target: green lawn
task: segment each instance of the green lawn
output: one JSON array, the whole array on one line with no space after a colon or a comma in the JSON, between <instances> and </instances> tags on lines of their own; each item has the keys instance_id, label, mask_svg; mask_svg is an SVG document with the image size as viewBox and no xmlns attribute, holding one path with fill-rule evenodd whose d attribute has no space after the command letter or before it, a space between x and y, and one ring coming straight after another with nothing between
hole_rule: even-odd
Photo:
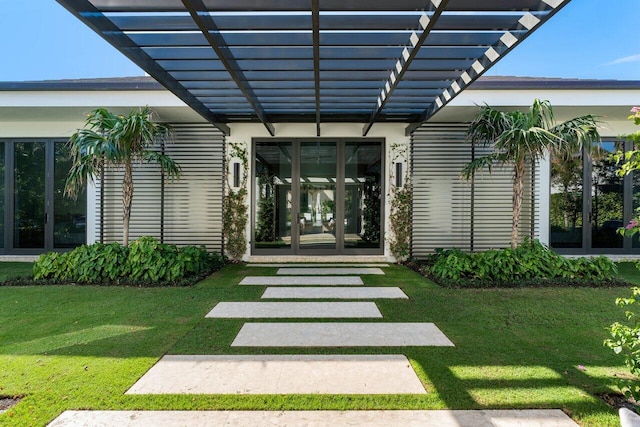
<instances>
[{"instance_id":1,"label":"green lawn","mask_svg":"<svg viewBox=\"0 0 640 427\"><path fill-rule=\"evenodd\" d=\"M58 286L36 287L0 287L0 396L26 396L19 404L0 417L0 424L13 426L44 425L66 409L370 409L413 409L562 408L584 426L618 426L616 412L592 394L613 391L613 375L626 373L620 359L602 345L609 324L622 318L622 310L613 304L616 297L628 294L626 288L443 290L405 267L390 267L385 276L364 276L368 285L400 285L411 299L377 302L387 322L435 322L457 347L445 348L268 349L230 349L230 344L244 321L238 320L203 319L205 314L219 301L258 300L265 287L236 285L244 275L275 274L275 269L229 266L192 288L135 288ZM395 395L345 396L211 395L125 396L124 392L164 354L243 354L260 353L406 353L429 394L421 396Z\"/></svg>"},{"instance_id":2,"label":"green lawn","mask_svg":"<svg viewBox=\"0 0 640 427\"><path fill-rule=\"evenodd\" d=\"M0 282L4 281L11 278L20 277L27 277L33 275L33 263L27 262L0 262Z\"/></svg>"}]
</instances>

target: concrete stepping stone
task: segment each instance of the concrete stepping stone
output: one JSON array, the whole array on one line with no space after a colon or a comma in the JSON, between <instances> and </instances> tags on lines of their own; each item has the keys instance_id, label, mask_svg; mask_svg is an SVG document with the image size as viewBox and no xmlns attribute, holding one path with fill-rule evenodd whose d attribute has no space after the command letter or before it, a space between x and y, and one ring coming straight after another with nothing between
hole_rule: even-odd
<instances>
[{"instance_id":1,"label":"concrete stepping stone","mask_svg":"<svg viewBox=\"0 0 640 427\"><path fill-rule=\"evenodd\" d=\"M220 302L204 317L211 318L279 318L283 319L290 318L382 318L382 315L374 302Z\"/></svg>"},{"instance_id":2,"label":"concrete stepping stone","mask_svg":"<svg viewBox=\"0 0 640 427\"><path fill-rule=\"evenodd\" d=\"M233 347L345 347L368 346L455 346L433 323L345 323L339 322L289 323L245 323L231 345Z\"/></svg>"},{"instance_id":3,"label":"concrete stepping stone","mask_svg":"<svg viewBox=\"0 0 640 427\"><path fill-rule=\"evenodd\" d=\"M329 275L384 275L385 273L379 268L358 268L354 267L348 268L331 268L319 267L298 268L290 268L292 267L278 269L277 275L301 275L299 276L308 275L316 276Z\"/></svg>"},{"instance_id":4,"label":"concrete stepping stone","mask_svg":"<svg viewBox=\"0 0 640 427\"><path fill-rule=\"evenodd\" d=\"M579 427L572 419L559 409L528 409L524 410L370 410L344 411L191 411L65 411L48 426L51 427L76 427L117 425L123 427L221 426L234 427L255 426L297 426L316 427L339 426L364 427L408 427L412 426L429 427L474 427L481 426L504 427Z\"/></svg>"},{"instance_id":5,"label":"concrete stepping stone","mask_svg":"<svg viewBox=\"0 0 640 427\"><path fill-rule=\"evenodd\" d=\"M246 276L240 283L240 285L265 285L274 286L278 285L285 286L291 285L304 286L312 285L311 286L321 285L328 286L357 285L363 285L361 278L356 276L336 276L318 277L296 276Z\"/></svg>"},{"instance_id":6,"label":"concrete stepping stone","mask_svg":"<svg viewBox=\"0 0 640 427\"><path fill-rule=\"evenodd\" d=\"M194 355L166 355L149 370L126 394L427 394L405 355Z\"/></svg>"},{"instance_id":7,"label":"concrete stepping stone","mask_svg":"<svg viewBox=\"0 0 640 427\"><path fill-rule=\"evenodd\" d=\"M389 267L389 264L381 264L377 263L363 264L337 263L324 263L320 264L316 263L288 263L290 264L282 263L255 263L251 264L247 264L248 267L257 267L280 268L297 268L301 267L308 268L314 268L337 267L357 267L362 268L367 267L382 268Z\"/></svg>"},{"instance_id":8,"label":"concrete stepping stone","mask_svg":"<svg viewBox=\"0 0 640 427\"><path fill-rule=\"evenodd\" d=\"M307 287L303 288L289 287L268 287L260 298L263 299L408 299L407 295L398 287Z\"/></svg>"}]
</instances>

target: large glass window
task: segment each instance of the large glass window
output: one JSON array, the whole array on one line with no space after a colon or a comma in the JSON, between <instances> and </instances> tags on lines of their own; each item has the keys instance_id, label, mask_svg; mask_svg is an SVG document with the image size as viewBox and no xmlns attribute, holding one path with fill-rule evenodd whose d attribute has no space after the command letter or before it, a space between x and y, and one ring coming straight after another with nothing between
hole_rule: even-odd
<instances>
[{"instance_id":1,"label":"large glass window","mask_svg":"<svg viewBox=\"0 0 640 427\"><path fill-rule=\"evenodd\" d=\"M633 187L632 200L632 218L640 218L640 172L634 172L632 175L632 183ZM640 235L636 234L632 239L632 248L640 248Z\"/></svg>"},{"instance_id":2,"label":"large glass window","mask_svg":"<svg viewBox=\"0 0 640 427\"><path fill-rule=\"evenodd\" d=\"M382 149L380 142L346 142L345 147L345 204L344 208L345 216L345 248L379 248L381 243Z\"/></svg>"},{"instance_id":3,"label":"large glass window","mask_svg":"<svg viewBox=\"0 0 640 427\"><path fill-rule=\"evenodd\" d=\"M72 248L81 245L86 242L86 191L83 189L78 195L77 200L70 199L64 195L64 191L67 175L71 167L72 162L67 144L63 142L55 142L54 171L54 248Z\"/></svg>"},{"instance_id":4,"label":"large glass window","mask_svg":"<svg viewBox=\"0 0 640 427\"><path fill-rule=\"evenodd\" d=\"M275 248L286 249L291 248L291 221L292 195L291 191L292 175L292 147L290 142L257 142L255 149L255 235L255 248Z\"/></svg>"},{"instance_id":5,"label":"large glass window","mask_svg":"<svg viewBox=\"0 0 640 427\"><path fill-rule=\"evenodd\" d=\"M46 181L45 176L46 144L42 142L20 142L14 144L14 238L13 244L14 248L45 248L45 226L46 222L45 199Z\"/></svg>"},{"instance_id":6,"label":"large glass window","mask_svg":"<svg viewBox=\"0 0 640 427\"><path fill-rule=\"evenodd\" d=\"M551 164L550 231L550 243L553 248L582 248L583 244L583 157L581 152L568 156L553 156Z\"/></svg>"},{"instance_id":7,"label":"large glass window","mask_svg":"<svg viewBox=\"0 0 640 427\"><path fill-rule=\"evenodd\" d=\"M640 212L640 180L634 176L622 177L617 174L618 167L611 158L611 154L631 148L631 142L611 139L584 148L581 153L571 156L552 156L551 165L550 227L550 243L552 247L561 250L567 249L567 253L626 253L640 247L637 237L625 240L618 230L626 225L629 220Z\"/></svg>"},{"instance_id":8,"label":"large glass window","mask_svg":"<svg viewBox=\"0 0 640 427\"><path fill-rule=\"evenodd\" d=\"M592 248L623 248L623 237L616 231L624 225L624 183L623 178L617 175L615 162L609 158L611 154L624 149L624 142L601 142L592 153L591 204Z\"/></svg>"},{"instance_id":9,"label":"large glass window","mask_svg":"<svg viewBox=\"0 0 640 427\"><path fill-rule=\"evenodd\" d=\"M66 142L51 140L8 140L0 141L0 253L34 254L57 249L73 248L85 243L87 226L86 211L87 200L86 189L80 192L76 201L63 196L66 179L72 163ZM10 214L4 222L8 209Z\"/></svg>"},{"instance_id":10,"label":"large glass window","mask_svg":"<svg viewBox=\"0 0 640 427\"><path fill-rule=\"evenodd\" d=\"M0 142L0 249L4 248L4 243L5 229L4 225L5 207L5 144L2 142Z\"/></svg>"}]
</instances>

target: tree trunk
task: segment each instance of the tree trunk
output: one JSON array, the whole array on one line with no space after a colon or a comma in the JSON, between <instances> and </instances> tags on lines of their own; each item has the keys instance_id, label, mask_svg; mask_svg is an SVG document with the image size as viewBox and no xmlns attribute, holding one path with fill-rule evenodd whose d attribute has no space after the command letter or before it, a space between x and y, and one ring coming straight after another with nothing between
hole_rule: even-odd
<instances>
[{"instance_id":1,"label":"tree trunk","mask_svg":"<svg viewBox=\"0 0 640 427\"><path fill-rule=\"evenodd\" d=\"M122 188L123 216L123 242L124 246L128 246L129 240L129 227L133 194L134 188L133 186L132 169L131 161L126 161L124 166L124 172Z\"/></svg>"},{"instance_id":2,"label":"tree trunk","mask_svg":"<svg viewBox=\"0 0 640 427\"><path fill-rule=\"evenodd\" d=\"M524 186L525 164L525 160L518 160L514 167L513 190L513 196L512 203L513 211L511 241L511 247L515 249L518 245L519 233L519 222L523 199Z\"/></svg>"}]
</instances>

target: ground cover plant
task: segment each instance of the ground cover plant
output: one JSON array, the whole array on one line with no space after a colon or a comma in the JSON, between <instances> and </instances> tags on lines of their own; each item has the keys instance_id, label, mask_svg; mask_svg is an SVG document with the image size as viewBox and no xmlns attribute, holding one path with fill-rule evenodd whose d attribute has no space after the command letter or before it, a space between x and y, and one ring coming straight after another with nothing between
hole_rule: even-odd
<instances>
[{"instance_id":1,"label":"ground cover plant","mask_svg":"<svg viewBox=\"0 0 640 427\"><path fill-rule=\"evenodd\" d=\"M438 250L436 253L421 261L417 260L410 263L411 266L439 284L448 287L516 287L539 286L627 286L628 283L617 278L617 267L612 261L603 256L592 258L567 258L557 254L536 240L527 240L517 248L509 248L473 253L467 253L457 249Z\"/></svg>"},{"instance_id":2,"label":"ground cover plant","mask_svg":"<svg viewBox=\"0 0 640 427\"><path fill-rule=\"evenodd\" d=\"M181 285L193 284L223 266L226 259L215 253L210 253L203 247L186 246L182 247L161 243L153 237L146 236L138 239L126 247L118 243L83 245L67 253L48 253L41 255L33 266L34 280L54 283L93 284L103 285L120 284L148 286Z\"/></svg>"},{"instance_id":3,"label":"ground cover plant","mask_svg":"<svg viewBox=\"0 0 640 427\"><path fill-rule=\"evenodd\" d=\"M614 303L621 290L609 288L444 289L413 271L399 265L385 268L386 276L363 276L366 286L400 286L410 299L376 302L387 322L434 322L455 343L456 347L348 348L319 349L307 348L276 348L262 349L229 347L245 320L203 318L220 301L258 301L265 288L258 286L237 286L245 275L274 275L276 269L229 265L193 287L146 288L82 286L0 287L0 325L11 325L0 329L0 396L24 396L21 402L0 416L0 426L44 426L66 409L215 410L444 409L561 408L582 426L619 426L615 409L606 404L598 395L619 393L614 376L628 373L620 358L601 344L607 334L605 327L624 314ZM423 395L127 395L123 394L165 353L176 354L359 354L406 354L428 393Z\"/></svg>"}]
</instances>

